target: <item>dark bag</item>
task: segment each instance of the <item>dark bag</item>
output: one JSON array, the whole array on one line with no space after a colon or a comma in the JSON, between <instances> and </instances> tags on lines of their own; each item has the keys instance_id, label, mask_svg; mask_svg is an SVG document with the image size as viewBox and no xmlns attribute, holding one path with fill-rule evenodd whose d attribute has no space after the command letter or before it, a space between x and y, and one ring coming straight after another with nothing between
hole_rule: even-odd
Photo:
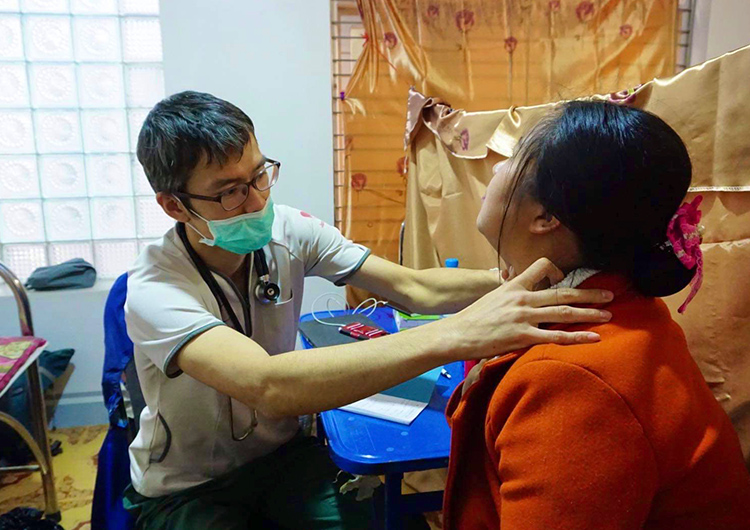
<instances>
[{"instance_id":1,"label":"dark bag","mask_svg":"<svg viewBox=\"0 0 750 530\"><path fill-rule=\"evenodd\" d=\"M80 258L76 258L57 265L37 268L30 276L25 284L27 288L42 291L48 290L69 289L76 289L92 287L96 280L96 270L91 264Z\"/></svg>"},{"instance_id":2,"label":"dark bag","mask_svg":"<svg viewBox=\"0 0 750 530\"><path fill-rule=\"evenodd\" d=\"M27 376L24 372L13 384L0 399L0 411L7 413L23 424L30 432L34 432L29 411L29 396ZM63 349L54 351L43 351L38 360L39 371L42 390L47 391L67 368L74 353L74 349ZM9 465L24 465L33 461L33 455L26 444L16 432L4 423L0 423L0 459L5 459Z\"/></svg>"},{"instance_id":3,"label":"dark bag","mask_svg":"<svg viewBox=\"0 0 750 530\"><path fill-rule=\"evenodd\" d=\"M53 520L44 518L44 513L34 508L24 507L18 507L0 516L0 530L63 530L63 527L58 524Z\"/></svg>"}]
</instances>

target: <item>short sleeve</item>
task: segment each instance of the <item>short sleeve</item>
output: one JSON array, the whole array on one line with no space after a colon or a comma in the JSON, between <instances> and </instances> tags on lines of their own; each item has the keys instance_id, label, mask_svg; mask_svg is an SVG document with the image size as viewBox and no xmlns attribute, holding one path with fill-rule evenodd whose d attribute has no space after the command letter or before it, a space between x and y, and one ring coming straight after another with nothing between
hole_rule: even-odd
<instances>
[{"instance_id":1,"label":"short sleeve","mask_svg":"<svg viewBox=\"0 0 750 530\"><path fill-rule=\"evenodd\" d=\"M305 264L305 276L317 276L325 278L337 285L342 285L346 283L347 279L359 269L370 254L370 250L345 238L339 230L304 212L288 208L294 224L301 257Z\"/></svg>"},{"instance_id":2,"label":"short sleeve","mask_svg":"<svg viewBox=\"0 0 750 530\"><path fill-rule=\"evenodd\" d=\"M128 291L125 307L125 317L128 334L133 342L136 349L144 354L169 377L176 377L182 373L172 361L181 348L191 339L209 329L224 323L212 313L202 300L198 289L185 278L173 273L161 272L154 267L146 274L142 272L128 278Z\"/></svg>"}]
</instances>

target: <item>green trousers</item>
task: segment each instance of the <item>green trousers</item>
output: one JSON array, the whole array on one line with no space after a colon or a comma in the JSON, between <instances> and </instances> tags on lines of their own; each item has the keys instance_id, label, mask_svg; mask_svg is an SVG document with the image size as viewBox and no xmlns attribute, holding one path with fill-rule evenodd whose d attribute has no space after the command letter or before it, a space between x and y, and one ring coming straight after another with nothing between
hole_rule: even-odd
<instances>
[{"instance_id":1,"label":"green trousers","mask_svg":"<svg viewBox=\"0 0 750 530\"><path fill-rule=\"evenodd\" d=\"M315 438L301 437L294 439L271 454L251 462L221 477L176 493L156 498L148 498L138 494L130 485L125 492L124 505L137 519L136 529L212 530L255 529L346 529L365 530L372 527L373 511L371 500L356 502L356 492L341 494L338 489L343 480L337 481L338 469L329 458L326 448Z\"/></svg>"}]
</instances>

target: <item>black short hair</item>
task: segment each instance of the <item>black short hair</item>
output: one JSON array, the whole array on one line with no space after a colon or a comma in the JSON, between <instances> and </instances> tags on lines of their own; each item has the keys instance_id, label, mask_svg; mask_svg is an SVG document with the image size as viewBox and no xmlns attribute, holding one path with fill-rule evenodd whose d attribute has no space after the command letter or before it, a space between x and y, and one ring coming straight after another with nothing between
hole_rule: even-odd
<instances>
[{"instance_id":1,"label":"black short hair","mask_svg":"<svg viewBox=\"0 0 750 530\"><path fill-rule=\"evenodd\" d=\"M508 196L503 222L516 192L531 196L575 234L586 267L621 273L628 277L640 293L649 296L666 296L678 292L688 285L697 270L685 268L670 247L663 245L667 240L667 227L688 191L692 176L692 166L686 146L677 133L660 118L646 111L604 101L582 100L561 104L533 128L520 142L511 160L512 190Z\"/></svg>"},{"instance_id":2,"label":"black short hair","mask_svg":"<svg viewBox=\"0 0 750 530\"><path fill-rule=\"evenodd\" d=\"M183 191L192 172L204 157L207 165L215 161L222 165L231 157L241 158L244 148L254 135L254 127L252 121L241 109L230 103L207 93L185 91L170 96L157 103L147 116L138 137L137 156L154 191L171 193Z\"/></svg>"}]
</instances>

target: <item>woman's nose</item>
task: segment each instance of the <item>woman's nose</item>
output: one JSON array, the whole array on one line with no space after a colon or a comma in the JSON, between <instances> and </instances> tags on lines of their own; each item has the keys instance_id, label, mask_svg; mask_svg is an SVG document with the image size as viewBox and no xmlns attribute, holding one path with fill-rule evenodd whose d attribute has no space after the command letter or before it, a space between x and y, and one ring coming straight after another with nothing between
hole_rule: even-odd
<instances>
[{"instance_id":1,"label":"woman's nose","mask_svg":"<svg viewBox=\"0 0 750 530\"><path fill-rule=\"evenodd\" d=\"M498 172L503 166L507 161L507 159L499 162L495 164L492 168L492 172L493 176L498 173Z\"/></svg>"}]
</instances>

